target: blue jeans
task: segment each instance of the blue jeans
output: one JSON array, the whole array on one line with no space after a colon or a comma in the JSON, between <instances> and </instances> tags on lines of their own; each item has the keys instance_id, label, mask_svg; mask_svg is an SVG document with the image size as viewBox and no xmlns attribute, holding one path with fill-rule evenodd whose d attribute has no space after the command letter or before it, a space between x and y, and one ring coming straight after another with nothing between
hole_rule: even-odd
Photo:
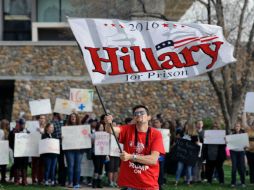
<instances>
[{"instance_id":1,"label":"blue jeans","mask_svg":"<svg viewBox=\"0 0 254 190\"><path fill-rule=\"evenodd\" d=\"M231 184L237 185L236 184L236 175L237 169L240 176L240 179L242 184L245 184L245 152L243 151L236 151L230 150L230 153L232 164L231 180Z\"/></svg>"},{"instance_id":2,"label":"blue jeans","mask_svg":"<svg viewBox=\"0 0 254 190\"><path fill-rule=\"evenodd\" d=\"M78 185L80 181L81 165L81 161L83 156L83 152L80 150L67 150L65 153L66 155L68 171L68 179L69 185Z\"/></svg>"},{"instance_id":3,"label":"blue jeans","mask_svg":"<svg viewBox=\"0 0 254 190\"><path fill-rule=\"evenodd\" d=\"M44 177L45 181L48 181L49 179L49 175L50 177L52 182L55 182L55 175L56 167L57 159L57 155L55 154L45 154L44 156L45 168Z\"/></svg>"},{"instance_id":4,"label":"blue jeans","mask_svg":"<svg viewBox=\"0 0 254 190\"><path fill-rule=\"evenodd\" d=\"M177 183L178 182L181 176L182 172L184 168L184 163L179 161L177 164L176 179ZM192 166L188 166L188 164L186 170L187 183L190 183L191 182L192 170Z\"/></svg>"}]
</instances>

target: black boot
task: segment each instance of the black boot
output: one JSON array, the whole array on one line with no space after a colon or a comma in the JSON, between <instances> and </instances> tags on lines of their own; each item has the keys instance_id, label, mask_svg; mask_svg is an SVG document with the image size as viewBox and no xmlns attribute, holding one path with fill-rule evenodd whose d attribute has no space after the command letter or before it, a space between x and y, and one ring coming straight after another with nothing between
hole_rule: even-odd
<instances>
[{"instance_id":1,"label":"black boot","mask_svg":"<svg viewBox=\"0 0 254 190\"><path fill-rule=\"evenodd\" d=\"M97 179L97 188L103 188L102 184L101 183L101 179Z\"/></svg>"},{"instance_id":2,"label":"black boot","mask_svg":"<svg viewBox=\"0 0 254 190\"><path fill-rule=\"evenodd\" d=\"M97 179L93 178L92 183L92 188L97 188Z\"/></svg>"}]
</instances>

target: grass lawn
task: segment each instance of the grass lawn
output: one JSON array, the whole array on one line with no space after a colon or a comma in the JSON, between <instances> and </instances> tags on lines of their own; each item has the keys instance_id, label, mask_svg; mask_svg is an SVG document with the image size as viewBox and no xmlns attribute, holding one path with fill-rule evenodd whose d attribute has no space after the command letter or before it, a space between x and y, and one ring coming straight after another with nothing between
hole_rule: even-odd
<instances>
[{"instance_id":1,"label":"grass lawn","mask_svg":"<svg viewBox=\"0 0 254 190\"><path fill-rule=\"evenodd\" d=\"M175 176L171 175L167 176L167 185L166 183L163 187L164 190L174 189L175 190L188 190L192 189L199 190L215 190L234 189L239 189L250 190L254 190L254 186L249 184L249 176L246 177L246 183L247 187L243 188L239 186L232 188L230 184L231 176L231 167L227 165L226 164L224 168L225 176L225 185L221 185L216 181L214 181L212 185L210 185L206 183L195 184L188 186L181 181L176 188L174 185L175 180ZM4 185L0 184L0 190L30 190L45 189L53 190L51 189L58 190L62 190L65 188L61 187L49 187L41 186L29 185L24 187L22 186L16 186L12 184L10 184ZM239 179L238 177L238 181L239 183Z\"/></svg>"}]
</instances>

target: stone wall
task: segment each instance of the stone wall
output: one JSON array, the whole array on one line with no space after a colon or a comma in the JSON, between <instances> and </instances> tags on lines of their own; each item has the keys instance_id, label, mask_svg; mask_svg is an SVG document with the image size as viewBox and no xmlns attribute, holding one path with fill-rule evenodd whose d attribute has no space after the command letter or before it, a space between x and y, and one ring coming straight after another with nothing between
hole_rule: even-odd
<instances>
[{"instance_id":1,"label":"stone wall","mask_svg":"<svg viewBox=\"0 0 254 190\"><path fill-rule=\"evenodd\" d=\"M126 117L131 116L131 108L137 104L144 104L148 106L151 111L152 115L163 113L164 117L169 119L176 118L188 119L191 115L194 118L214 118L222 120L218 102L215 94L208 80L197 80L195 81L173 81L151 82L120 84L102 86L98 86L99 89L104 102L107 109L120 120L122 120ZM29 113L29 109L28 104L29 100L37 99L50 98L53 106L56 98L69 98L69 88L93 88L91 82L85 81L16 81L15 88L13 111L13 118L17 118L21 110ZM98 116L103 113L102 107L99 102L97 94L94 95L94 113Z\"/></svg>"},{"instance_id":2,"label":"stone wall","mask_svg":"<svg viewBox=\"0 0 254 190\"><path fill-rule=\"evenodd\" d=\"M12 115L12 119L17 118L20 111L24 111L29 114L29 109L28 104L29 100L33 100L45 98L50 98L53 107L56 97L61 98L69 98L69 88L93 88L86 70L80 51L76 45L54 46L47 46L26 45L22 46L0 46L0 77L14 78L15 82L15 86L14 99ZM115 115L121 119L131 115L131 108L137 104L144 104L149 107L153 115L161 113L168 118L182 118L186 119L191 116L194 118L215 118L223 122L222 116L216 95L210 83L205 77L201 77L194 80L188 80L182 81L176 80L156 82L129 83L123 84L118 84L99 86L101 94L107 108ZM99 115L104 112L95 93L94 108L94 114ZM253 85L250 85L253 91Z\"/></svg>"}]
</instances>

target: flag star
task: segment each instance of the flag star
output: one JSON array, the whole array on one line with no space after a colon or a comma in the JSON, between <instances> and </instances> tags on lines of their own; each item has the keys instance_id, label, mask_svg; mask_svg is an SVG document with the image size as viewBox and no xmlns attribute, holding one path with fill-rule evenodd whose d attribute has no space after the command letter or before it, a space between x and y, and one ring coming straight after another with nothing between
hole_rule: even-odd
<instances>
[{"instance_id":1,"label":"flag star","mask_svg":"<svg viewBox=\"0 0 254 190\"><path fill-rule=\"evenodd\" d=\"M108 26L108 24L104 24L104 26Z\"/></svg>"},{"instance_id":2,"label":"flag star","mask_svg":"<svg viewBox=\"0 0 254 190\"><path fill-rule=\"evenodd\" d=\"M115 27L115 24L111 24L112 27Z\"/></svg>"},{"instance_id":3,"label":"flag star","mask_svg":"<svg viewBox=\"0 0 254 190\"><path fill-rule=\"evenodd\" d=\"M120 24L118 25L122 28L123 28L125 27Z\"/></svg>"},{"instance_id":4,"label":"flag star","mask_svg":"<svg viewBox=\"0 0 254 190\"><path fill-rule=\"evenodd\" d=\"M165 23L161 25L163 25L163 27L168 27L170 25Z\"/></svg>"},{"instance_id":5,"label":"flag star","mask_svg":"<svg viewBox=\"0 0 254 190\"><path fill-rule=\"evenodd\" d=\"M173 23L173 27L176 27L178 25L174 24Z\"/></svg>"}]
</instances>

